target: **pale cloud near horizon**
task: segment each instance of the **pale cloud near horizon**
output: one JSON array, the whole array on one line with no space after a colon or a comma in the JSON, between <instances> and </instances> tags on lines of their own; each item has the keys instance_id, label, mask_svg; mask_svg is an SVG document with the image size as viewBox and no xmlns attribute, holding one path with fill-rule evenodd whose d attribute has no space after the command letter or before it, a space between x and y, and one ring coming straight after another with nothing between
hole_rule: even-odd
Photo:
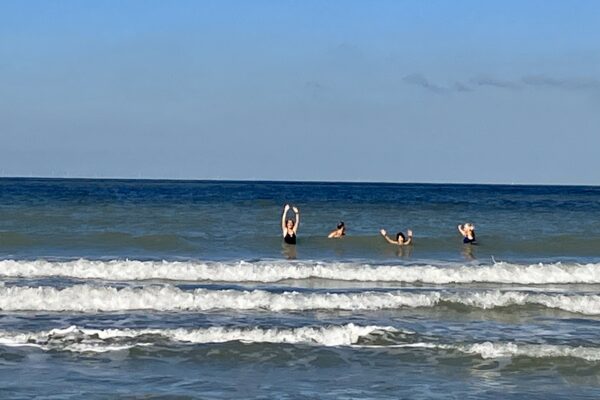
<instances>
[{"instance_id":1,"label":"pale cloud near horizon","mask_svg":"<svg viewBox=\"0 0 600 400\"><path fill-rule=\"evenodd\" d=\"M483 76L469 79L466 81L457 81L450 85L443 85L432 81L422 74L418 73L412 73L404 77L402 81L407 84L420 87L428 91L438 94L465 92L471 92L480 87L489 87L504 90L515 90L531 88L551 88L568 91L600 91L600 80L590 77L580 77L560 78L544 75L526 75L519 79L511 80L500 79L489 76Z\"/></svg>"},{"instance_id":2,"label":"pale cloud near horizon","mask_svg":"<svg viewBox=\"0 0 600 400\"><path fill-rule=\"evenodd\" d=\"M473 78L468 82L474 86L487 86L504 89L519 89L521 85L517 82L515 82L508 80L504 80L488 76L480 76L482 77Z\"/></svg>"},{"instance_id":3,"label":"pale cloud near horizon","mask_svg":"<svg viewBox=\"0 0 600 400\"><path fill-rule=\"evenodd\" d=\"M565 78L559 79L547 76L539 75L530 75L522 78L522 81L525 85L543 87L550 87L568 90L600 90L600 80L592 78Z\"/></svg>"},{"instance_id":4,"label":"pale cloud near horizon","mask_svg":"<svg viewBox=\"0 0 600 400\"><path fill-rule=\"evenodd\" d=\"M422 74L415 73L405 76L403 79L404 82L413 85L421 87L429 91L436 93L444 93L452 91L450 88L438 85L430 81Z\"/></svg>"}]
</instances>

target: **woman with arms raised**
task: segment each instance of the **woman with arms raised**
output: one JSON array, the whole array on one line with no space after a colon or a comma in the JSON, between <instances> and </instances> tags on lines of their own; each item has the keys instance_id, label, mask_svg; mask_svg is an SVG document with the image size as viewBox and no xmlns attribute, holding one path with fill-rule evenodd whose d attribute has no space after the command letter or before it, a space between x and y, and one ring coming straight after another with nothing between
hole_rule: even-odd
<instances>
[{"instance_id":1,"label":"woman with arms raised","mask_svg":"<svg viewBox=\"0 0 600 400\"><path fill-rule=\"evenodd\" d=\"M297 244L296 243L296 235L300 220L299 211L297 207L292 207L292 209L295 214L295 219L287 219L287 214L290 208L290 204L286 204L282 215L281 220L282 233L285 243L293 245Z\"/></svg>"},{"instance_id":2,"label":"woman with arms raised","mask_svg":"<svg viewBox=\"0 0 600 400\"><path fill-rule=\"evenodd\" d=\"M388 237L386 232L385 229L381 229L380 232L381 234L388 243L395 244L401 246L408 245L412 244L413 240L413 233L411 229L407 230L407 236L405 236L402 232L398 232L396 235L396 239L394 240Z\"/></svg>"},{"instance_id":3,"label":"woman with arms raised","mask_svg":"<svg viewBox=\"0 0 600 400\"><path fill-rule=\"evenodd\" d=\"M466 244L477 244L475 234L475 228L474 224L470 223L466 223L464 224L458 225L458 229L461 234L463 237L463 243Z\"/></svg>"}]
</instances>

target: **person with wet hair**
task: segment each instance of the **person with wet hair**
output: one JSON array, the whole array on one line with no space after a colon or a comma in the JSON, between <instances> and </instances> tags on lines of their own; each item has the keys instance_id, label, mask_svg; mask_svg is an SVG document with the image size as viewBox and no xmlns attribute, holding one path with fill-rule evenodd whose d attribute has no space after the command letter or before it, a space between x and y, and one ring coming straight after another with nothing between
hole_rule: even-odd
<instances>
[{"instance_id":1,"label":"person with wet hair","mask_svg":"<svg viewBox=\"0 0 600 400\"><path fill-rule=\"evenodd\" d=\"M463 243L466 244L477 244L475 234L475 226L471 223L463 223L465 224L458 225L458 229L461 234L463 237Z\"/></svg>"},{"instance_id":2,"label":"person with wet hair","mask_svg":"<svg viewBox=\"0 0 600 400\"><path fill-rule=\"evenodd\" d=\"M407 235L405 236L402 232L398 232L396 235L396 239L395 240L388 237L385 229L381 229L380 232L381 234L388 243L395 244L400 246L409 245L413 243L413 234L412 230L408 229L407 231Z\"/></svg>"},{"instance_id":3,"label":"person with wet hair","mask_svg":"<svg viewBox=\"0 0 600 400\"><path fill-rule=\"evenodd\" d=\"M340 221L338 224L336 229L329 233L328 238L340 238L344 236L345 236L345 232L346 230L345 225L343 221Z\"/></svg>"},{"instance_id":4,"label":"person with wet hair","mask_svg":"<svg viewBox=\"0 0 600 400\"><path fill-rule=\"evenodd\" d=\"M300 220L299 209L295 205L292 209L295 215L295 220L291 218L286 220L288 212L290 209L290 205L286 203L281 219L281 223L282 233L284 240L285 244L295 245L297 237L297 231L299 224Z\"/></svg>"}]
</instances>

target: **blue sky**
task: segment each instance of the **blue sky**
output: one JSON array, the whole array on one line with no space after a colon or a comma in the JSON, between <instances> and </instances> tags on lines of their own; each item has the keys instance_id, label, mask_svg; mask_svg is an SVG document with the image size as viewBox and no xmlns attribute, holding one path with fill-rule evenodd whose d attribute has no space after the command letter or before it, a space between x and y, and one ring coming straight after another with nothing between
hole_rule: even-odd
<instances>
[{"instance_id":1,"label":"blue sky","mask_svg":"<svg viewBox=\"0 0 600 400\"><path fill-rule=\"evenodd\" d=\"M0 7L0 176L38 176L435 182L600 184L600 1L182 1L3 1Z\"/></svg>"}]
</instances>

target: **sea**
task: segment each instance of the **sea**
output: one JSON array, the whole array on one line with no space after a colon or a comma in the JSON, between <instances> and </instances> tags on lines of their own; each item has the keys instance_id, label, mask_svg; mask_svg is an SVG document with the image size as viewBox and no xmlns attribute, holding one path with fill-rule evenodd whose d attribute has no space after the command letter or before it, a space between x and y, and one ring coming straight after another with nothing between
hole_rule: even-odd
<instances>
[{"instance_id":1,"label":"sea","mask_svg":"<svg viewBox=\"0 0 600 400\"><path fill-rule=\"evenodd\" d=\"M0 399L160 399L585 399L600 399L600 186L555 186L352 183L1 178L0 183ZM282 242L281 215L285 203L300 208L297 246ZM414 233L413 245L401 247L387 243L378 232L383 228L391 235L411 229ZM478 245L464 245L456 225L467 222L475 224ZM326 238L341 220L348 227L345 238Z\"/></svg>"}]
</instances>

